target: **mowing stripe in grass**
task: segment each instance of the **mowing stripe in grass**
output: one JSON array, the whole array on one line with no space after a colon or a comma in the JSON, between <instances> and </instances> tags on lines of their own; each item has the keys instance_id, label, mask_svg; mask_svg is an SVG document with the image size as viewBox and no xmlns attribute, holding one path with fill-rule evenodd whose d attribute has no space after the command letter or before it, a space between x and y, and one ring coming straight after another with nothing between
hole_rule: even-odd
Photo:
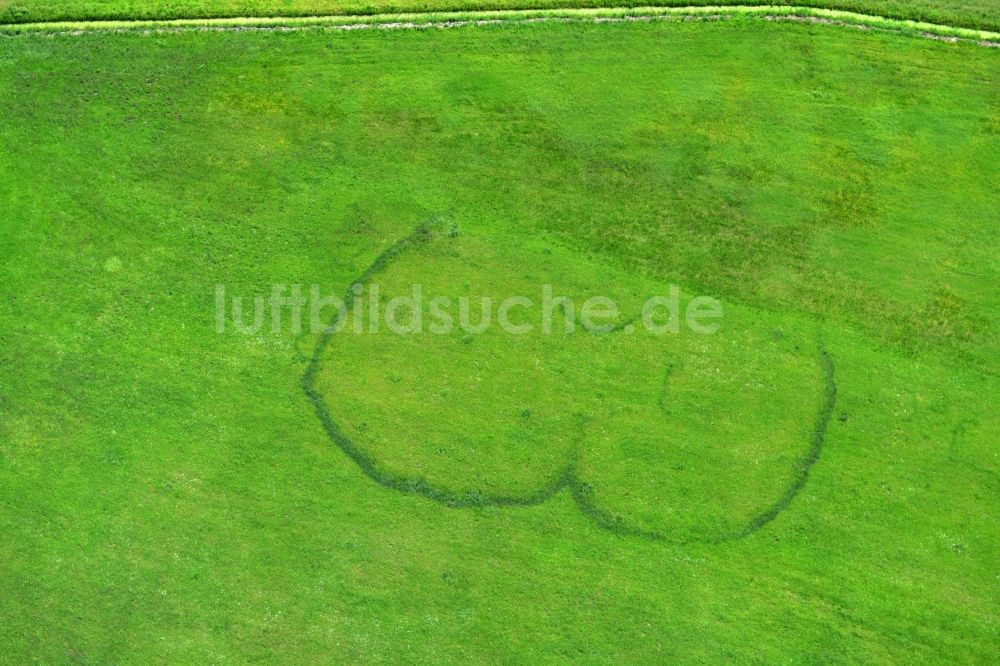
<instances>
[{"instance_id":1,"label":"mowing stripe in grass","mask_svg":"<svg viewBox=\"0 0 1000 666\"><path fill-rule=\"evenodd\" d=\"M337 313L320 338L301 381L303 389L331 441L348 456L369 479L388 489L425 498L451 508L500 507L527 507L540 505L564 489L568 489L579 510L596 525L619 536L676 544L699 543L721 543L746 537L760 530L788 508L806 483L812 466L819 460L836 399L833 363L820 337L818 345L819 361L825 384L823 403L816 417L809 450L797 466L794 476L777 501L752 519L744 528L717 537L678 539L662 532L629 525L623 518L601 507L594 499L592 486L579 478L576 471L579 454L579 442L586 436L586 416L579 417L580 434L569 460L558 474L536 490L523 495L488 493L477 490L461 493L433 485L423 478L394 474L381 468L376 460L345 434L331 415L325 401L314 385L321 359L334 335L334 325L347 313ZM343 301L350 311L356 285L366 286L412 245L432 239L437 220L431 220L417 226L415 230L379 254L372 263L348 288ZM674 369L674 364L668 364L657 401L661 409L665 410L669 378Z\"/></svg>"},{"instance_id":2,"label":"mowing stripe in grass","mask_svg":"<svg viewBox=\"0 0 1000 666\"><path fill-rule=\"evenodd\" d=\"M773 520L788 507L807 482L810 470L820 457L831 417L836 403L836 385L832 360L825 348L821 337L819 344L820 361L824 377L825 388L823 405L817 416L811 438L811 446L805 457L798 464L795 477L778 501L756 517L741 531L733 536L740 538L747 536L759 530Z\"/></svg>"},{"instance_id":3,"label":"mowing stripe in grass","mask_svg":"<svg viewBox=\"0 0 1000 666\"><path fill-rule=\"evenodd\" d=\"M675 363L668 363L665 369L660 392L657 400L657 404L662 412L667 416L669 413L667 402L667 398L669 390L669 380L675 369Z\"/></svg>"},{"instance_id":4,"label":"mowing stripe in grass","mask_svg":"<svg viewBox=\"0 0 1000 666\"><path fill-rule=\"evenodd\" d=\"M628 21L720 19L744 17L771 20L808 21L823 25L856 27L952 41L965 41L993 47L1000 47L1000 33L969 28L805 6L747 5L711 6L510 10L493 10L357 15L299 16L274 16L196 19L67 21L9 24L0 24L0 34L48 33L77 35L92 31L115 32L131 31L146 32L167 32L181 30L243 31L252 30L288 31L306 29L333 29L337 30L445 28L475 25L509 24L550 21L563 22L621 22Z\"/></svg>"},{"instance_id":5,"label":"mowing stripe in grass","mask_svg":"<svg viewBox=\"0 0 1000 666\"><path fill-rule=\"evenodd\" d=\"M797 464L794 476L777 501L750 520L744 528L717 537L698 539L675 539L662 532L629 525L624 519L601 508L594 499L591 487L574 476L569 485L573 497L580 510L599 526L621 536L634 537L680 545L691 543L707 543L718 544L745 538L759 531L786 510L805 485L812 467L818 462L825 442L826 434L836 401L836 387L833 362L820 336L818 343L819 359L824 381L824 399L813 428L809 450ZM669 378L675 367L669 364L665 372L663 389L659 397L660 407L665 409Z\"/></svg>"},{"instance_id":6,"label":"mowing stripe in grass","mask_svg":"<svg viewBox=\"0 0 1000 666\"><path fill-rule=\"evenodd\" d=\"M422 478L392 474L380 468L376 460L345 435L332 417L322 397L314 388L314 380L319 367L321 357L334 335L333 328L342 313L337 313L319 340L302 379L302 386L325 430L331 439L370 479L387 488L405 493L418 495L453 508L464 508L498 506L533 506L543 503L571 481L571 466L567 467L547 484L526 495L489 494L476 491L462 494L434 486ZM431 237L435 219L420 225L408 236L395 243L376 257L372 264L351 284L344 297L344 303L352 304L355 285L365 286L388 266L404 251L413 244L425 241Z\"/></svg>"}]
</instances>

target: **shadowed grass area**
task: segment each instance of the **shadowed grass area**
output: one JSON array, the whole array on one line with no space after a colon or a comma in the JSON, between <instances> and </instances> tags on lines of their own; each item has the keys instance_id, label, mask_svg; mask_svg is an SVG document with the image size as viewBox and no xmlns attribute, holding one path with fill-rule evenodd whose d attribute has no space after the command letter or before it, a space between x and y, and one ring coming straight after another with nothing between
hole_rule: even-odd
<instances>
[{"instance_id":1,"label":"shadowed grass area","mask_svg":"<svg viewBox=\"0 0 1000 666\"><path fill-rule=\"evenodd\" d=\"M988 662L995 651L996 601L1000 275L995 178L1000 139L998 51L835 27L734 21L696 24L508 25L442 31L28 35L0 39L0 628L0 653L22 661L103 663L292 661L537 662ZM430 218L456 228L451 250L402 255L381 273L388 294L419 278L459 294L476 284L520 291L544 279L583 296L605 290L628 306L668 285L721 299L726 314L716 335L557 340L344 338L316 368L317 391L337 399L330 413L384 471L465 496L543 492L548 500L531 506L449 506L375 483L330 437L302 385L319 340L290 331L216 332L216 284L232 296L267 298L273 284L318 285L339 296L392 246ZM754 525L756 515L770 520L744 539L683 545L645 538L651 534L716 535Z\"/></svg>"}]
</instances>

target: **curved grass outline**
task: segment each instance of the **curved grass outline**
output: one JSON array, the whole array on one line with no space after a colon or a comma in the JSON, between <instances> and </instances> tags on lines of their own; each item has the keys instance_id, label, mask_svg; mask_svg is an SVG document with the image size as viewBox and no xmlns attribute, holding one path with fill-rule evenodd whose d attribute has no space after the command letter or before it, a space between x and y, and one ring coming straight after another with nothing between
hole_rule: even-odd
<instances>
[{"instance_id":1,"label":"curved grass outline","mask_svg":"<svg viewBox=\"0 0 1000 666\"><path fill-rule=\"evenodd\" d=\"M390 473L380 468L375 458L360 447L342 431L330 414L323 398L314 387L314 380L320 366L320 360L334 334L334 326L343 313L337 313L321 335L301 380L302 386L329 438L370 479L385 488L431 500L450 508L527 507L540 505L564 489L568 490L578 509L596 525L620 536L677 544L696 543L720 543L750 536L772 521L788 507L807 482L810 470L820 457L836 399L836 389L833 364L820 336L818 347L825 384L825 400L816 417L809 450L798 463L792 480L775 502L756 516L743 528L714 538L675 539L663 532L630 525L621 517L601 507L593 498L593 486L578 478L576 468L579 452L579 439L574 446L568 462L557 475L535 490L525 494L484 493L477 490L459 493L431 484L423 478ZM414 243L428 241L431 237L433 220L420 225L410 234L379 254L373 262L349 287L344 302L350 305L356 285L364 286ZM668 364L657 404L664 410L669 378L675 366ZM586 416L578 415L581 440L586 432Z\"/></svg>"},{"instance_id":2,"label":"curved grass outline","mask_svg":"<svg viewBox=\"0 0 1000 666\"><path fill-rule=\"evenodd\" d=\"M169 32L189 30L232 31L262 30L269 31L289 31L311 29L351 30L376 28L393 29L443 28L504 23L510 24L544 22L609 22L738 18L743 17L770 20L805 20L825 25L855 27L949 41L962 41L1000 48L1000 32L995 31L819 7L772 5L723 5L712 6L659 6L443 11L349 15L339 14L307 16L262 16L162 19L132 19L49 21L0 24L0 34L11 35L37 33L78 35L87 32Z\"/></svg>"},{"instance_id":3,"label":"curved grass outline","mask_svg":"<svg viewBox=\"0 0 1000 666\"><path fill-rule=\"evenodd\" d=\"M633 332L635 323L642 318L642 313L637 313L612 324L598 325L592 325L584 323L582 319L573 312L567 310L565 303L567 299L563 297L555 299L555 307L562 313L567 321L572 321L574 328L578 326L583 329L586 333L593 335L606 335L621 332L629 333Z\"/></svg>"}]
</instances>

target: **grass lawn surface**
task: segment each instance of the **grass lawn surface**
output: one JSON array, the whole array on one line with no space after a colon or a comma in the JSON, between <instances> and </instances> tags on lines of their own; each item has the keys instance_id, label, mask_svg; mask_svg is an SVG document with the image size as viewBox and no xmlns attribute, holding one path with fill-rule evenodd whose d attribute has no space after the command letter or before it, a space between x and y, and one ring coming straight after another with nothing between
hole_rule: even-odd
<instances>
[{"instance_id":1,"label":"grass lawn surface","mask_svg":"<svg viewBox=\"0 0 1000 666\"><path fill-rule=\"evenodd\" d=\"M989 663L998 647L1000 257L996 177L1000 140L1000 51L833 26L738 20L724 22L506 25L433 30L24 35L0 38L0 605L0 653L16 663L390 662L647 663ZM653 293L717 297L725 312L715 335L574 332L556 336L340 334L216 332L216 284L235 297L268 296L273 284L321 284L325 294L343 294L359 276L391 298L418 282L445 296L534 292L543 281L576 300L603 293L622 303L621 324ZM112 3L59 3L59 13L113 14ZM214 14L267 10L263 3L197 4ZM280 11L357 10L362 6L294 2ZM35 17L55 16L54 3L20 1ZM167 16L191 5L162 2L142 6Z\"/></svg>"}]
</instances>

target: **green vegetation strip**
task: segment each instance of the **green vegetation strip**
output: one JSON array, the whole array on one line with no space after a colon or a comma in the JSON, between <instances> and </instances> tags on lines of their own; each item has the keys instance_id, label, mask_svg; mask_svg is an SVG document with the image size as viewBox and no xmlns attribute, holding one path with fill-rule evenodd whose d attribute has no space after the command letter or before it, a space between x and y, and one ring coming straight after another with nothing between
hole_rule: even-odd
<instances>
[{"instance_id":1,"label":"green vegetation strip","mask_svg":"<svg viewBox=\"0 0 1000 666\"><path fill-rule=\"evenodd\" d=\"M956 40L974 41L991 46L1000 46L1000 33L991 31L870 15L840 10L806 7L721 5L714 6L507 10L438 12L358 15L245 17L197 19L60 21L0 25L0 33L21 33L38 32L77 33L88 31L161 31L199 29L220 30L287 30L307 28L353 29L376 28L386 29L443 28L467 25L548 21L615 21L717 19L737 17L750 17L774 20L799 20L828 25L849 26Z\"/></svg>"},{"instance_id":2,"label":"green vegetation strip","mask_svg":"<svg viewBox=\"0 0 1000 666\"><path fill-rule=\"evenodd\" d=\"M518 10L615 7L642 7L653 3L642 0L0 0L0 23L28 23L46 21L123 20L156 20L258 16L289 16L366 15L427 12L451 12L485 10ZM790 6L806 4L811 7L858 12L864 14L989 30L999 30L995 0L811 0L807 2L768 0L767 4ZM664 6L705 5L721 4L710 0L658 0L656 4ZM730 5L758 5L766 3L744 0L729 0Z\"/></svg>"}]
</instances>

